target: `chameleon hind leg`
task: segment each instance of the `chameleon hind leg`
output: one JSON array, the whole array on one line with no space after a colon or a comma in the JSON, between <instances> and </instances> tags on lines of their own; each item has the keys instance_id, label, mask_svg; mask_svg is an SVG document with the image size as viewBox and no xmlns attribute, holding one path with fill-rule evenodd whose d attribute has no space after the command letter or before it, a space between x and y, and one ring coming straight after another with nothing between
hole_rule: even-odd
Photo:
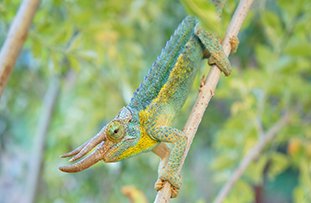
<instances>
[{"instance_id":1,"label":"chameleon hind leg","mask_svg":"<svg viewBox=\"0 0 311 203\"><path fill-rule=\"evenodd\" d=\"M171 143L172 145L171 151L168 160L166 167L162 170L159 171L159 176L157 181L155 184L155 189L158 190L162 189L165 181L169 181L172 186L171 189L171 197L173 198L177 196L182 183L180 173L178 169L181 163L182 157L186 148L187 142L187 138L182 131L172 127L160 126L162 127L157 127L153 129L149 132L153 138L162 142Z\"/></svg>"},{"instance_id":2,"label":"chameleon hind leg","mask_svg":"<svg viewBox=\"0 0 311 203\"><path fill-rule=\"evenodd\" d=\"M197 36L203 47L203 56L204 58L208 58L208 61L209 65L217 65L218 68L228 77L231 73L231 64L223 50L223 48L220 43L217 37L213 34L205 31L204 29L197 25L195 29L195 35Z\"/></svg>"}]
</instances>

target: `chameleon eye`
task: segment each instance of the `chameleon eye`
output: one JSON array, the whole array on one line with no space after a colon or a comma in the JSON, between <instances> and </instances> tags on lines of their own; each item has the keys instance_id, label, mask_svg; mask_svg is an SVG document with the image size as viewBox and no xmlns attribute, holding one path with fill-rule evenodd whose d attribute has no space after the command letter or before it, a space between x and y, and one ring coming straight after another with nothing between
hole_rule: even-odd
<instances>
[{"instance_id":1,"label":"chameleon eye","mask_svg":"<svg viewBox=\"0 0 311 203\"><path fill-rule=\"evenodd\" d=\"M125 133L123 125L118 121L114 121L110 123L107 129L107 137L110 141L115 142L119 141L124 137Z\"/></svg>"}]
</instances>

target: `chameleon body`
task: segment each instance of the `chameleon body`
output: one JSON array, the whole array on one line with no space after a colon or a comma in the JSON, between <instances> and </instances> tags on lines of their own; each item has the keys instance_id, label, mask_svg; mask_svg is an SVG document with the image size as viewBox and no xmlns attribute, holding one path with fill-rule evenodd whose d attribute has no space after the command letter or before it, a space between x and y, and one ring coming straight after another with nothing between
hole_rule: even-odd
<instances>
[{"instance_id":1,"label":"chameleon body","mask_svg":"<svg viewBox=\"0 0 311 203\"><path fill-rule=\"evenodd\" d=\"M200 26L195 17L188 16L184 19L172 36L159 56L153 64L148 73L139 87L135 92L128 106L122 108L118 115L110 122L94 137L73 151L62 156L69 157L73 156L72 161L79 159L96 147L96 149L90 154L83 159L69 166L60 167L60 170L67 172L77 172L87 168L101 160L108 162L115 162L152 149L160 143L163 142L171 144L171 150L167 165L160 173L156 186L157 190L161 189L164 181L169 181L174 191L172 197L176 196L181 185L181 179L178 169L181 159L186 147L187 139L183 132L171 126L172 121L184 103L197 72L201 65L203 59L208 58L210 64L216 64L226 75L230 74L231 66L217 38L211 34L204 31Z\"/></svg>"}]
</instances>

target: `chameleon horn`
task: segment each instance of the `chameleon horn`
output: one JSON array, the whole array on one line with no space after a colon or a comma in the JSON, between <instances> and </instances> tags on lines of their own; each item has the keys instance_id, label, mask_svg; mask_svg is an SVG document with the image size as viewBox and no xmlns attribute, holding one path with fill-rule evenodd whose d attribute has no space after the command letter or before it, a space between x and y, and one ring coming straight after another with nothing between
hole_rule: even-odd
<instances>
[{"instance_id":1,"label":"chameleon horn","mask_svg":"<svg viewBox=\"0 0 311 203\"><path fill-rule=\"evenodd\" d=\"M99 161L103 158L103 154L102 153L103 151L98 148L98 149L93 152L89 155L83 159L76 163L68 166L59 167L59 170L64 171L62 172L72 173L81 171L86 169L93 165Z\"/></svg>"},{"instance_id":2,"label":"chameleon horn","mask_svg":"<svg viewBox=\"0 0 311 203\"><path fill-rule=\"evenodd\" d=\"M69 152L62 155L61 154L61 158L63 158L70 157L79 153L89 142L89 140L87 141L75 149Z\"/></svg>"},{"instance_id":3,"label":"chameleon horn","mask_svg":"<svg viewBox=\"0 0 311 203\"><path fill-rule=\"evenodd\" d=\"M97 135L90 139L90 140L81 150L78 154L73 157L69 160L71 162L79 159L89 152L96 146L103 141L105 141L105 126Z\"/></svg>"},{"instance_id":4,"label":"chameleon horn","mask_svg":"<svg viewBox=\"0 0 311 203\"><path fill-rule=\"evenodd\" d=\"M80 146L72 151L61 156L61 158L65 158L67 157L74 156L69 161L71 162L81 158L82 157L90 151L97 145L101 142L104 141L105 141L105 126L98 134Z\"/></svg>"}]
</instances>

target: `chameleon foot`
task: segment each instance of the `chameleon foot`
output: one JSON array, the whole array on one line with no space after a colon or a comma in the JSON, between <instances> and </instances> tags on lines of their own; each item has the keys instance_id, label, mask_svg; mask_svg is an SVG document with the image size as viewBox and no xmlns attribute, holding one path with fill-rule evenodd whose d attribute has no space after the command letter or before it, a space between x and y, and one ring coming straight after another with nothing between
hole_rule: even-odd
<instances>
[{"instance_id":1,"label":"chameleon foot","mask_svg":"<svg viewBox=\"0 0 311 203\"><path fill-rule=\"evenodd\" d=\"M158 179L156 183L155 184L155 189L158 191L162 189L163 188L166 181L164 180ZM177 197L179 192L179 188L177 188L171 185L170 191L171 195L171 198L173 198Z\"/></svg>"},{"instance_id":2,"label":"chameleon foot","mask_svg":"<svg viewBox=\"0 0 311 203\"><path fill-rule=\"evenodd\" d=\"M227 65L230 63L227 63L228 59L226 58L224 58L224 52L215 52L211 53L209 58L208 60L208 64L211 65L217 65L217 67L226 75L224 76L229 76L231 73L231 65Z\"/></svg>"},{"instance_id":3,"label":"chameleon foot","mask_svg":"<svg viewBox=\"0 0 311 203\"><path fill-rule=\"evenodd\" d=\"M158 179L155 184L155 188L157 191L161 190L164 186L164 185L167 180L170 184L171 186L171 198L173 198L177 197L178 194L181 186L181 176L179 175L168 175L162 174ZM165 173L168 174L173 174L171 173Z\"/></svg>"}]
</instances>

